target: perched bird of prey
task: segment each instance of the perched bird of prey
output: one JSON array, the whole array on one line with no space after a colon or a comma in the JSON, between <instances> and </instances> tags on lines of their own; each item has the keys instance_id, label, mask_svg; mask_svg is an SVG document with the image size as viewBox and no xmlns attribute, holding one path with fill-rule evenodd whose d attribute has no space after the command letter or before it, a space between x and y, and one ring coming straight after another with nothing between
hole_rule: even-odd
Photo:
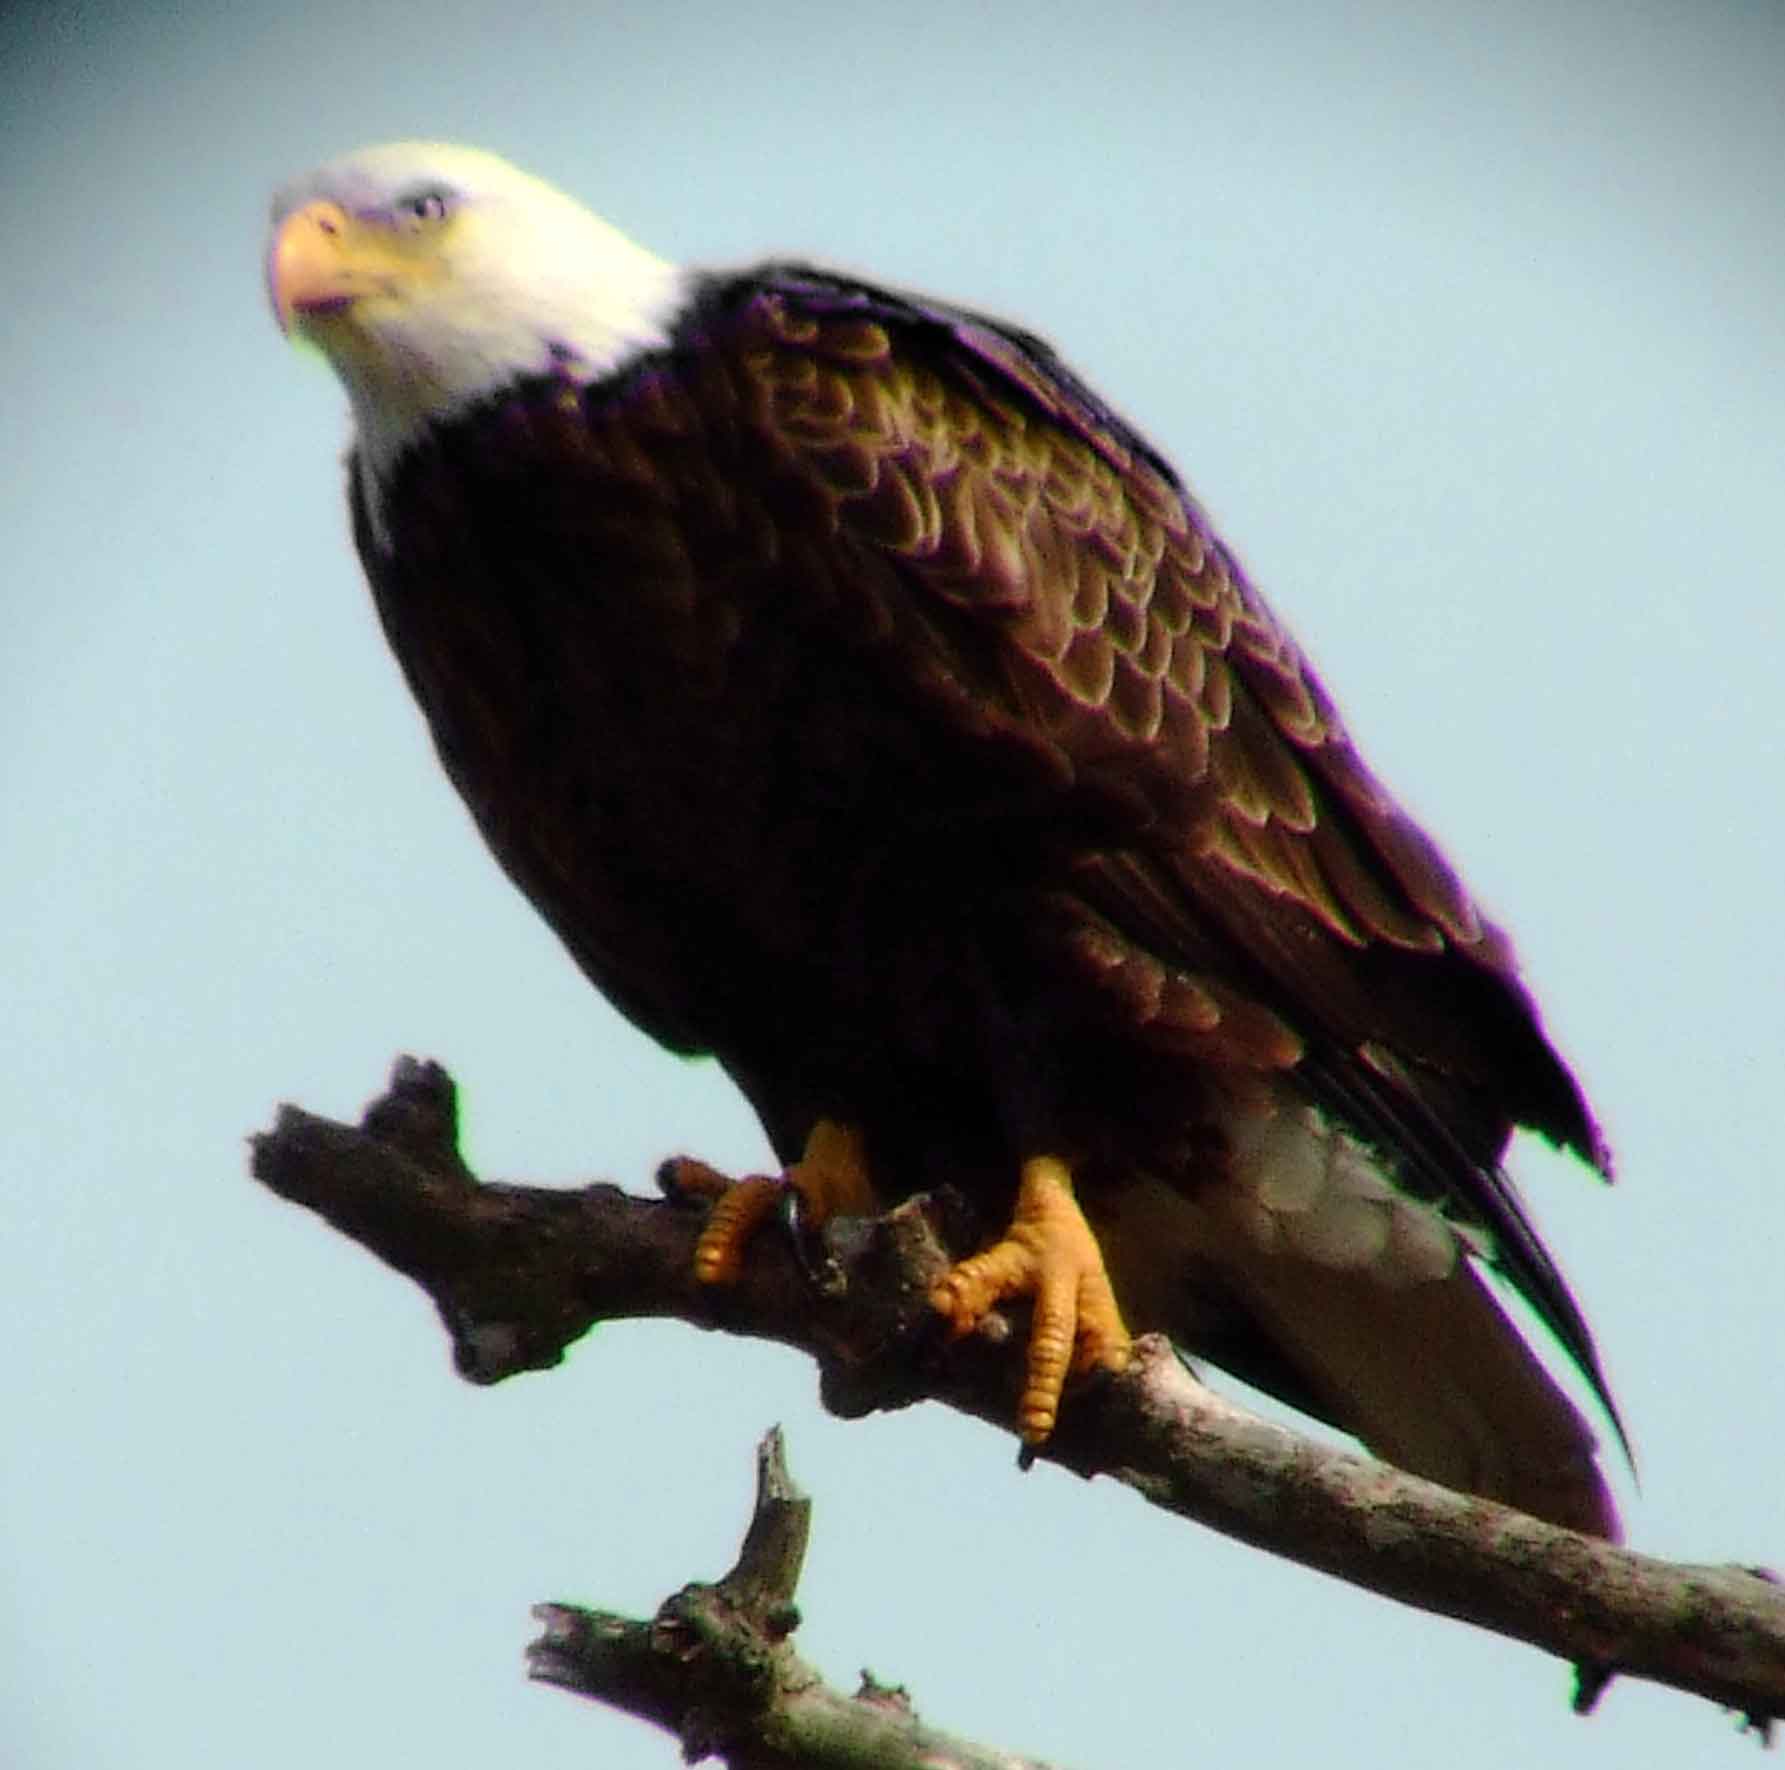
<instances>
[{"instance_id":1,"label":"perched bird of prey","mask_svg":"<svg viewBox=\"0 0 1785 1770\"><path fill-rule=\"evenodd\" d=\"M712 1283L736 1273L752 1227L788 1184L816 1218L951 1182L983 1208L989 1239L931 1297L956 1334L1010 1298L1035 1302L1018 1426L1032 1442L1048 1436L1069 1374L1126 1361L1131 1331L1158 1331L1421 1474L1593 1533L1618 1529L1588 1428L1491 1295L1483 1263L1521 1290L1617 1419L1587 1326L1501 1165L1512 1130L1526 1126L1608 1172L1608 1153L1572 1074L1548 1042L1505 939L1359 758L1322 687L1168 462L1035 336L968 312L793 262L717 273L670 266L553 188L479 151L406 143L357 152L292 183L275 201L268 279L281 325L325 351L347 389L356 433L347 471L354 536L385 628L454 782L497 858L601 992L662 1045L716 1056L758 1112L787 1173L741 1184L715 1205L696 1263Z\"/></svg>"}]
</instances>

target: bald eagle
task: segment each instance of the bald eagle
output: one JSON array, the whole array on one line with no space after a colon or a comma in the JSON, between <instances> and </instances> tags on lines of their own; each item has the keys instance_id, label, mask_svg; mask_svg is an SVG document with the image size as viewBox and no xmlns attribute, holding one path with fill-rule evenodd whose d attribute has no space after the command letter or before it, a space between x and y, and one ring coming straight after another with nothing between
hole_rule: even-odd
<instances>
[{"instance_id":1,"label":"bald eagle","mask_svg":"<svg viewBox=\"0 0 1785 1770\"><path fill-rule=\"evenodd\" d=\"M1592 1533L1618 1530L1589 1429L1489 1291L1483 1265L1511 1280L1618 1420L1588 1328L1501 1164L1512 1130L1527 1126L1609 1174L1608 1149L1518 974L1509 944L1359 758L1324 690L1167 460L1034 336L970 312L794 262L719 273L674 268L553 188L482 152L410 143L357 152L296 181L275 199L268 280L283 328L321 347L345 384L356 432L347 474L354 537L384 626L449 774L499 862L607 998L664 1046L716 1057L755 1107L787 1173L736 1187L716 1204L696 1264L716 1284L736 1272L752 1227L785 1184L818 1216L951 1183L983 1207L989 1238L931 1298L957 1334L1009 1298L1035 1303L1018 1426L1045 1439L1071 1373L1125 1362L1131 1331L1158 1331L1420 1474Z\"/></svg>"}]
</instances>

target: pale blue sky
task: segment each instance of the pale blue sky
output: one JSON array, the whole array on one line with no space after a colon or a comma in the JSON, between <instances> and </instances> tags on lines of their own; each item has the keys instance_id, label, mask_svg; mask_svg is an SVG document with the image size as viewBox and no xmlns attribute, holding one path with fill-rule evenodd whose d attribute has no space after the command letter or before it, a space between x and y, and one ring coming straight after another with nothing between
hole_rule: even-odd
<instances>
[{"instance_id":1,"label":"pale blue sky","mask_svg":"<svg viewBox=\"0 0 1785 1770\"><path fill-rule=\"evenodd\" d=\"M1591 1724L1566 1714L1566 1673L1531 1652L1358 1595L1048 1470L1017 1476L1009 1440L933 1409L847 1426L818 1415L810 1369L791 1355L671 1327L601 1329L557 1372L478 1392L458 1382L420 1295L243 1178L243 1139L285 1098L350 1115L405 1048L444 1058L467 1084L470 1157L499 1176L647 1180L675 1147L746 1166L762 1145L717 1075L658 1056L601 1004L493 868L437 769L358 582L338 493L343 403L324 370L280 344L259 288L266 195L283 178L364 141L424 133L494 147L569 188L665 255L713 262L798 251L1010 314L1048 335L1179 462L1321 667L1370 754L1508 925L1618 1148L1616 1190L1533 1148L1518 1166L1598 1329L1643 1462L1628 1518L1637 1545L1685 1558L1785 1561L1777 1068L1785 1043L1779 663L1785 637L1785 15L1776 4L918 5L357 5L13 10L0 26L1 261L0 893L8 1054L0 1073L0 1762L30 1770L585 1763L640 1770L676 1761L661 1735L522 1682L531 1601L558 1596L644 1612L683 1580L728 1566L747 1507L754 1439L777 1419L818 1508L802 1645L840 1683L868 1663L941 1724L1090 1769L1141 1763L1628 1767L1746 1762L1726 1720L1678 1696L1619 1685Z\"/></svg>"}]
</instances>

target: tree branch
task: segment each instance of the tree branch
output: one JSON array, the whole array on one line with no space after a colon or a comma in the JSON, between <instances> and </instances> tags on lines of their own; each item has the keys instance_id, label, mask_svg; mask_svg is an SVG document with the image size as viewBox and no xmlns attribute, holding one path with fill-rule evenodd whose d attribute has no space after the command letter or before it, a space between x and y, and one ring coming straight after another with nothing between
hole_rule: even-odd
<instances>
[{"instance_id":1,"label":"tree branch","mask_svg":"<svg viewBox=\"0 0 1785 1770\"><path fill-rule=\"evenodd\" d=\"M785 1236L759 1236L739 1284L718 1291L695 1283L691 1256L704 1214L685 1199L641 1200L608 1185L562 1190L478 1182L457 1154L455 1086L439 1066L403 1059L357 1129L284 1107L272 1131L252 1139L252 1172L275 1192L316 1212L428 1291L447 1326L458 1371L479 1384L554 1365L595 1321L655 1315L782 1342L816 1359L825 1407L846 1418L928 1397L1009 1428L1022 1375L1020 1323L1000 1322L958 1344L944 1345L926 1300L931 1285L972 1239L969 1215L945 1195L914 1198L879 1220L838 1222L826 1229L827 1281L817 1286ZM1087 1476L1107 1474L1184 1517L1413 1606L1480 1625L1555 1654L1580 1668L1577 1708L1588 1711L1613 1674L1651 1679L1731 1707L1763 1734L1785 1711L1785 1589L1755 1569L1669 1564L1549 1525L1488 1501L1457 1494L1367 1458L1325 1448L1234 1406L1199 1383L1162 1338L1146 1336L1127 1372L1086 1381L1040 1455Z\"/></svg>"},{"instance_id":2,"label":"tree branch","mask_svg":"<svg viewBox=\"0 0 1785 1770\"><path fill-rule=\"evenodd\" d=\"M759 1446L756 1506L737 1566L716 1585L690 1584L666 1600L649 1622L561 1604L534 1607L546 1630L528 1649L529 1676L631 1713L677 1735L688 1763L715 1754L735 1770L918 1770L1047 1770L1039 1763L938 1733L919 1722L904 1692L863 1677L863 1687L851 1698L829 1687L793 1651L788 1639L800 1620L793 1599L803 1560L811 1506L792 1484L778 1427Z\"/></svg>"}]
</instances>

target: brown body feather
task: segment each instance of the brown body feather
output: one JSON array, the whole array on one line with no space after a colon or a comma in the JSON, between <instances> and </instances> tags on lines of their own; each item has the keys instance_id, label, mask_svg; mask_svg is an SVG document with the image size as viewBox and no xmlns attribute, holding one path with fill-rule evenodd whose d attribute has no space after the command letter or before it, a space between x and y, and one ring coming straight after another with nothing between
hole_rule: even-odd
<instances>
[{"instance_id":1,"label":"brown body feather","mask_svg":"<svg viewBox=\"0 0 1785 1770\"><path fill-rule=\"evenodd\" d=\"M453 777L495 853L595 982L649 1034L681 1050L715 1052L752 1099L786 1160L820 1115L862 1126L879 1184L896 1194L949 1180L1003 1207L1022 1155L1045 1147L1073 1162L1134 1328L1162 1328L1426 1472L1592 1528L1613 1528L1585 1429L1462 1260L1416 1284L1332 1250L1356 1177L1333 1152L1355 1136L1404 1189L1493 1237L1499 1258L1603 1389L1587 1331L1497 1167L1512 1127L1526 1124L1604 1166L1605 1151L1572 1078L1545 1040L1508 949L1432 846L1364 769L1320 685L1167 467L1031 339L803 271L711 284L667 348L594 388L540 380L438 429L355 514L381 615ZM1253 1218L1313 1228L1301 1250L1235 1227L1262 1181L1243 1155L1248 1125L1307 1100L1328 1114L1307 1134L1325 1164L1293 1222L1267 1202ZM1435 1320L1455 1344L1441 1369L1427 1357Z\"/></svg>"}]
</instances>

